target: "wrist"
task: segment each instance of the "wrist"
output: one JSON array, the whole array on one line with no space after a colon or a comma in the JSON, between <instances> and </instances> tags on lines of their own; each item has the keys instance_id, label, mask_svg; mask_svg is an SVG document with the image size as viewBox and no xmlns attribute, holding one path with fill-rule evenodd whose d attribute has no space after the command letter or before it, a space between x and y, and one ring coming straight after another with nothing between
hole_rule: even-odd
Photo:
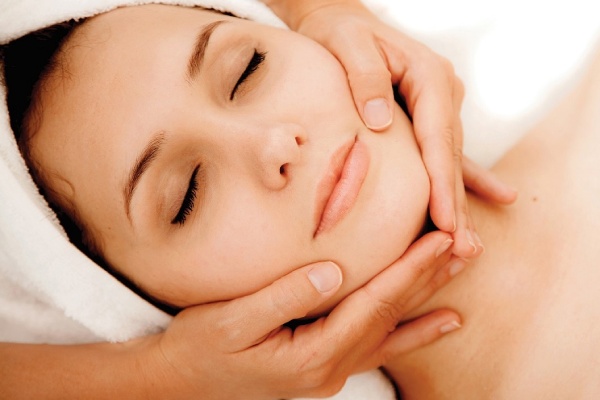
<instances>
[{"instance_id":1,"label":"wrist","mask_svg":"<svg viewBox=\"0 0 600 400\"><path fill-rule=\"evenodd\" d=\"M177 367L181 367L181 365L176 366L163 347L163 334L157 334L133 340L129 342L123 343L128 358L127 362L133 370L137 371L135 383L136 387L135 392L141 395L143 399L158 399L163 400L173 398L181 399L188 398L189 389L187 384L179 373Z\"/></svg>"}]
</instances>

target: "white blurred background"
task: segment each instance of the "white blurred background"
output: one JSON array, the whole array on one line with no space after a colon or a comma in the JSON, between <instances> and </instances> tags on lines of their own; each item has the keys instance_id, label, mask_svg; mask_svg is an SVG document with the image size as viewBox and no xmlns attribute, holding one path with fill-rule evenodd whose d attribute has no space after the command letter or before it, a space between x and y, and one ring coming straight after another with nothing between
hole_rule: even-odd
<instances>
[{"instance_id":1,"label":"white blurred background","mask_svg":"<svg viewBox=\"0 0 600 400\"><path fill-rule=\"evenodd\" d=\"M465 153L488 167L572 87L585 67L593 48L600 46L600 0L450 0L373 0L364 2L377 11L385 14L402 30L452 61L467 90L463 108L463 121L465 132Z\"/></svg>"}]
</instances>

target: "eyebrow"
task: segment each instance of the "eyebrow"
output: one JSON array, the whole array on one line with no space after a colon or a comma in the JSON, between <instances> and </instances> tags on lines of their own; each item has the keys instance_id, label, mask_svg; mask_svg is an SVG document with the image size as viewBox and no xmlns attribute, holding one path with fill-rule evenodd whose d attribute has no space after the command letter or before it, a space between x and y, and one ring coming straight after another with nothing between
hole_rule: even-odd
<instances>
[{"instance_id":1,"label":"eyebrow","mask_svg":"<svg viewBox=\"0 0 600 400\"><path fill-rule=\"evenodd\" d=\"M131 223L130 206L132 198L138 183L143 175L148 169L157 157L165 141L165 133L161 131L155 135L152 138L138 157L133 167L130 171L127 181L123 189L125 211L128 219Z\"/></svg>"},{"instance_id":2,"label":"eyebrow","mask_svg":"<svg viewBox=\"0 0 600 400\"><path fill-rule=\"evenodd\" d=\"M190 80L194 79L201 67L210 38L216 28L223 23L229 21L223 20L219 20L206 25L201 30L197 38L191 55L189 59L187 73L188 77Z\"/></svg>"}]
</instances>

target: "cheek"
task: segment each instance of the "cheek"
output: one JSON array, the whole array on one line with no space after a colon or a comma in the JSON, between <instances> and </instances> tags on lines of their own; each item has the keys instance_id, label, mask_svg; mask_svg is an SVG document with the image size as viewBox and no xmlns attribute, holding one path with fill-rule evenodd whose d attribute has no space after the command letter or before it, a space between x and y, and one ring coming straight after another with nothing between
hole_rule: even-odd
<instances>
[{"instance_id":1,"label":"cheek","mask_svg":"<svg viewBox=\"0 0 600 400\"><path fill-rule=\"evenodd\" d=\"M296 115L300 114L306 117L305 124L309 125L316 120L321 121L332 121L332 115L343 116L347 118L349 111L356 110L348 83L347 75L341 65L332 54L319 45L303 38L295 44L297 50L291 53L287 51L284 55L279 55L280 59L286 61L280 65L279 70L284 78L282 84L278 86L280 90L279 95L284 97L283 104L295 104L295 111Z\"/></svg>"},{"instance_id":2,"label":"cheek","mask_svg":"<svg viewBox=\"0 0 600 400\"><path fill-rule=\"evenodd\" d=\"M237 196L234 204L221 203L223 211L214 216L215 223L204 229L211 234L192 244L180 254L186 254L188 269L196 272L197 279L188 282L190 298L200 299L194 292L195 282L202 281L202 302L231 299L252 293L270 284L277 279L297 268L298 255L301 254L299 241L294 239L294 233L297 227L290 223L288 218L277 217L286 211L279 205Z\"/></svg>"},{"instance_id":3,"label":"cheek","mask_svg":"<svg viewBox=\"0 0 600 400\"><path fill-rule=\"evenodd\" d=\"M338 226L336 235L331 246L337 250L335 261L339 263L344 273L344 283L340 294L346 294L363 285L399 258L421 231L427 214L429 194L429 180L414 139L408 135L398 135L392 140L384 134L370 134L363 137L364 142L368 142L371 153L370 173L362 189L361 198L353 211L343 223Z\"/></svg>"}]
</instances>

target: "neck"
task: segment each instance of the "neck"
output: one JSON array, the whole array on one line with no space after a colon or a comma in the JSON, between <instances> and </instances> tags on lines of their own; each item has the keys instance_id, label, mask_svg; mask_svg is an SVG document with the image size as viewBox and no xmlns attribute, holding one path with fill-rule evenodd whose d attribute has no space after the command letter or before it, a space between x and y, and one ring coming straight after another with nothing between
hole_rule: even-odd
<instances>
[{"instance_id":1,"label":"neck","mask_svg":"<svg viewBox=\"0 0 600 400\"><path fill-rule=\"evenodd\" d=\"M464 386L466 394L481 385L493 386L501 384L497 382L514 365L516 355L526 352L522 348L522 336L515 337L514 326L521 327L519 334L524 334L524 327L532 327L531 318L543 305L552 274L531 267L535 265L548 265L537 260L541 253L531 250L540 244L539 236L532 235L533 223L523 222L523 215L532 218L521 204L506 207L492 205L472 196L469 203L473 219L486 250L480 257L469 262L468 267L406 319L411 319L436 309L449 308L457 310L462 316L463 326L460 330L403 358L388 370L397 380L400 387L411 388L411 398L427 398L436 387L455 387L458 394L457 382ZM522 251L507 251L507 249L521 249ZM414 392L419 390L427 390L427 392ZM532 244L537 239L537 245Z\"/></svg>"}]
</instances>

